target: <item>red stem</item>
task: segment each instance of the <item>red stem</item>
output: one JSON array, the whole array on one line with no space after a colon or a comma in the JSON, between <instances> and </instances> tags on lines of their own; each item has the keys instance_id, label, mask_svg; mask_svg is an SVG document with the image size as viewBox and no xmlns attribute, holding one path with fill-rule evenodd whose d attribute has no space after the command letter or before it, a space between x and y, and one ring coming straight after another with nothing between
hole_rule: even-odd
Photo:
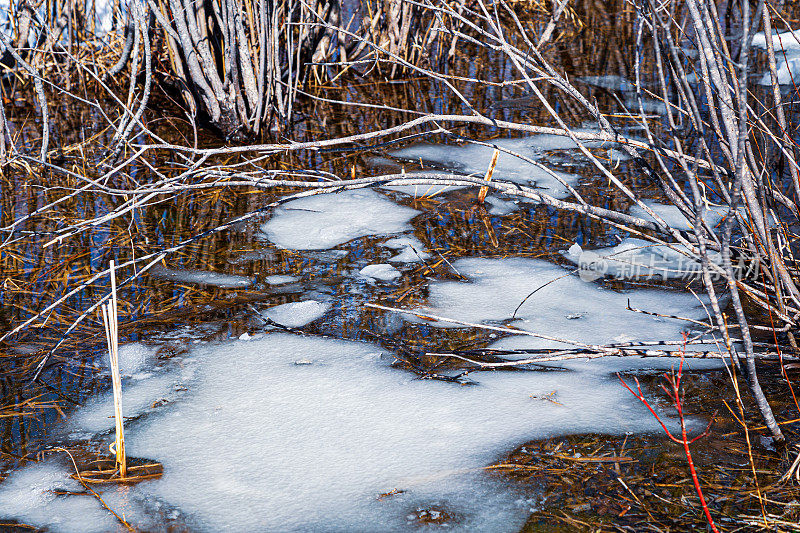
<instances>
[{"instance_id":1,"label":"red stem","mask_svg":"<svg viewBox=\"0 0 800 533\"><path fill-rule=\"evenodd\" d=\"M669 430L642 393L638 379L634 378L637 386L636 392L617 374L624 387L643 403L660 424L668 437L676 443L680 442L683 446L695 488L709 525L715 533L720 533L714 522L701 488L689 447L690 442L687 433L681 398L681 383L684 358L685 344L680 354L681 358L677 374L675 374L674 367L671 374L663 375L672 389L668 390L666 386L663 387L673 401L678 414L681 428L681 439L676 438ZM695 441L698 437L690 441Z\"/></svg>"}]
</instances>

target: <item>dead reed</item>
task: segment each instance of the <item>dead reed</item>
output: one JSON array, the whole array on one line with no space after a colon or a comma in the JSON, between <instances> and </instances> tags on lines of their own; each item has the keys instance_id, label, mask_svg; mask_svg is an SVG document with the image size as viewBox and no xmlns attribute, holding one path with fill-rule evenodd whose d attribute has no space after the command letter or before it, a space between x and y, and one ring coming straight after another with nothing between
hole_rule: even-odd
<instances>
[{"instance_id":1,"label":"dead reed","mask_svg":"<svg viewBox=\"0 0 800 533\"><path fill-rule=\"evenodd\" d=\"M124 480L127 476L127 464L124 435L124 420L122 408L122 389L118 353L118 326L117 303L116 270L113 260L109 266L111 282L111 301L101 305L102 316L106 334L112 379L115 426L115 444L110 446L110 450L115 456L116 463L119 469L119 477Z\"/></svg>"}]
</instances>

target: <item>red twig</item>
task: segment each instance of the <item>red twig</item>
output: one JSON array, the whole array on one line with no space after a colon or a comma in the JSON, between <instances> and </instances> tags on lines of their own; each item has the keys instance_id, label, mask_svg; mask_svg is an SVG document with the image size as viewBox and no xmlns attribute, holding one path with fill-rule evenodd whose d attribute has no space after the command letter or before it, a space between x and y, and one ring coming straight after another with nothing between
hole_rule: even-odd
<instances>
[{"instance_id":1,"label":"red twig","mask_svg":"<svg viewBox=\"0 0 800 533\"><path fill-rule=\"evenodd\" d=\"M692 439L688 438L685 420L683 412L681 383L685 346L681 351L681 360L676 374L674 368L669 373L665 373L664 377L667 383L661 387L670 397L677 411L681 429L681 437L679 438L673 435L645 397L642 391L638 378L634 378L636 385L636 392L625 382L618 373L617 376L625 388L644 404L659 423L666 434L673 442L683 445L688 464L696 492L699 498L707 520L711 528L715 533L719 533L711 515L702 491L690 450L689 445L699 439L707 435L714 420L713 416L704 432Z\"/></svg>"}]
</instances>

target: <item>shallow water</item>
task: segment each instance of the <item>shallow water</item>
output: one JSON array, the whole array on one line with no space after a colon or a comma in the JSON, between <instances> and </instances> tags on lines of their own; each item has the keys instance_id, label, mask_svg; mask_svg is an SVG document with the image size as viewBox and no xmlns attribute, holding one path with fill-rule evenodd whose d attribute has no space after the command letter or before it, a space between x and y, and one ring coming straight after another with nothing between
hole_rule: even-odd
<instances>
[{"instance_id":1,"label":"shallow water","mask_svg":"<svg viewBox=\"0 0 800 533\"><path fill-rule=\"evenodd\" d=\"M504 215L492 215L474 204L474 191L454 191L417 199L404 194L365 190L293 200L271 213L266 221L232 232L253 251L231 252L224 271L159 267L149 279L188 302L192 295L208 292L207 306L228 300L228 320L200 320L212 329L165 323L162 335L152 335L122 351L128 455L161 462L164 476L128 489L98 488L103 499L125 509L127 521L151 531L175 526L198 530L403 530L420 527L419 513L440 517L430 526L459 530L510 531L525 524L534 492L488 474L482 469L526 441L563 434L653 432L659 427L642 405L618 384L612 372L670 367L675 361L614 359L556 364L536 370L472 373L451 383L393 366L396 342L435 351L449 347L537 349L639 341L680 341L686 323L632 312L626 304L700 320L705 313L692 295L670 289L613 288L582 280L561 256L570 241L545 217L540 227L553 235L529 251L550 259L514 258L513 242L529 218L544 216L548 209L523 205ZM114 519L86 497L49 498L50 491L73 484L64 457L11 471L0 492L7 518L59 531L114 528ZM101 450L112 437L111 397L102 391L48 432L59 444ZM543 336L496 335L473 327L422 322L364 309L369 301L409 307L458 320L520 328ZM456 258L474 253L463 241L474 241L496 258ZM275 333L274 327L300 329L305 333ZM451 377L460 371L433 368L429 370ZM335 338L367 338L373 343L340 341ZM708 360L699 367L719 367L720 361ZM548 144L537 157L555 153ZM572 147L558 147L572 159ZM502 180L508 162L495 173ZM67 521L46 518L56 513Z\"/></svg>"},{"instance_id":2,"label":"shallow water","mask_svg":"<svg viewBox=\"0 0 800 533\"><path fill-rule=\"evenodd\" d=\"M634 359L566 362L532 370L463 373L453 361L426 360L423 353L472 348L538 349L613 342L680 341L687 322L635 313L628 306L702 321L702 304L680 286L653 280L582 280L566 255L575 242L587 250L617 246L626 236L582 217L496 195L477 205L475 190L417 189L365 190L293 200L255 220L207 238L171 256L155 272L122 291L122 337L131 344L122 353L129 454L162 462L164 477L129 487L100 489L105 501L142 529L242 530L394 530L439 529L510 531L521 529L535 504L538 491L482 470L529 440L591 432L615 435L659 430L647 411L616 382L615 371L669 368L675 360ZM97 452L107 450L113 424L102 338L95 322L79 329L45 374L44 400L57 402L67 415L48 407L0 420L5 481L0 484L0 516L56 531L108 531L117 525L96 500L84 495L54 495L55 490L79 491L63 453L27 466L38 451L54 444ZM5 277L27 282L17 299L4 298L3 322L16 323L45 305L53 295L103 267L109 258L122 259L168 245L256 209L286 193L228 192L187 194L138 214L122 225L94 228L43 253L32 244L6 267ZM356 155L325 153L266 162L347 174L426 170L483 174L493 149L440 138ZM463 131L537 161L595 205L624 210L628 203L594 172L571 144L551 137L497 138L494 131ZM595 75L600 65L579 63L595 56L615 78L587 79L587 94L612 107L626 79L609 41L597 56L575 50L571 73ZM375 126L376 117L311 106L297 135L356 133ZM403 87L376 83L363 98L393 99L415 108L443 112L461 104L430 96L438 90L413 79ZM559 198L570 196L564 184L539 167L503 153L494 177L534 185ZM475 89L468 93L498 117L540 120L542 111L524 106L524 96L511 91ZM520 328L548 338L504 334L405 317L363 307L369 302L425 311L462 321ZM24 189L19 175L4 180L3 220L30 213L50 199L46 191ZM72 317L65 311L11 345L14 354L36 353L58 339ZM655 203L663 199L609 146L589 146L620 165L619 174ZM113 199L96 198L64 206L64 221L105 211ZM83 135L91 117L57 108L66 137ZM19 377L28 370L9 368L4 382L6 403L25 396ZM65 308L83 310L108 288L99 283L66 302ZM20 106L14 133L36 140L36 128L21 120L25 106ZM54 221L34 219L24 229L52 231ZM475 58L473 68L504 70L483 58ZM652 205L662 215L685 224L678 214ZM719 368L719 360L697 362L697 368ZM33 275L43 264L52 264L46 278ZM577 125L587 118L576 113L570 116Z\"/></svg>"}]
</instances>

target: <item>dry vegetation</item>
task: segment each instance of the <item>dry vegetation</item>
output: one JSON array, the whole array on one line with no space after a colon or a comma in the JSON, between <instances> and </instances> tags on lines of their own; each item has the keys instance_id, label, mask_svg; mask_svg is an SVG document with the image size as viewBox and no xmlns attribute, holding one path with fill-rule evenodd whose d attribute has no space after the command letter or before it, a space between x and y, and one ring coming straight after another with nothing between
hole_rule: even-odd
<instances>
[{"instance_id":1,"label":"dry vegetation","mask_svg":"<svg viewBox=\"0 0 800 533\"><path fill-rule=\"evenodd\" d=\"M800 277L795 259L800 181L796 132L798 91L756 86L754 72L775 71L780 49L757 55L749 44L756 30L798 28L797 6L768 1L520 2L378 0L362 2L149 1L115 4L109 33L99 33L96 14L73 2L23 0L14 4L11 35L0 34L4 46L0 133L0 279L3 289L0 313L0 420L8 442L27 438L81 399L93 367L80 363L99 348L97 310L111 297L108 260L118 263L120 335L227 318L251 302L286 296L171 286L144 275L157 263L250 275L310 268L287 250L239 266L224 259L252 251L253 221L289 198L384 184L447 184L470 187L449 201L421 199L444 224L421 222L438 255L385 300L402 307L424 297L425 274L448 272L446 258L479 252L490 255L552 255L551 241L572 242L578 230L594 236L610 227L666 245L702 263L703 275L695 287L711 298L706 332L721 339L729 367L717 387L685 394L687 408L707 414L717 410L724 421L699 443L701 480L720 528L796 529L797 477L785 475L797 455L792 367L782 363L800 356L795 335L800 314ZM552 527L688 529L704 522L681 455L657 472L671 450L655 437L620 439L582 437L530 444L493 468L521 481L544 480L575 502L563 512L544 507L527 524L530 531ZM572 138L592 167L584 171L593 193L561 199L496 178L372 172L364 157L406 140L433 137L451 142L490 142L494 135L551 133ZM543 204L534 220L517 213L495 228L472 198L479 186ZM573 82L575 76L602 72L632 80L631 99L624 101ZM691 232L673 229L642 201L664 197L694 223ZM419 372L454 361L426 355L426 347L409 344L402 353L406 363ZM632 161L620 169L605 157L606 150L584 147L587 142L617 143ZM597 481L606 477L614 491L580 497L571 494L576 486ZM711 204L729 210L722 227L707 227L702 216ZM460 352L460 342L450 343L453 354L491 362L503 354ZM742 278L735 265L759 263L758 277ZM719 469L710 461L720 446L731 454ZM639 205L653 220L628 215L631 205ZM654 102L667 106L661 118L646 110ZM368 312L354 328L365 328L379 314ZM2 453L21 461L19 449L9 445ZM584 355L601 356L619 352L601 347ZM770 444L756 454L755 436ZM596 127L590 131L577 129L588 120ZM565 354L535 353L531 357L557 357ZM781 361L759 367L759 358ZM471 332L463 346L482 334ZM708 259L720 252L721 264Z\"/></svg>"}]
</instances>

